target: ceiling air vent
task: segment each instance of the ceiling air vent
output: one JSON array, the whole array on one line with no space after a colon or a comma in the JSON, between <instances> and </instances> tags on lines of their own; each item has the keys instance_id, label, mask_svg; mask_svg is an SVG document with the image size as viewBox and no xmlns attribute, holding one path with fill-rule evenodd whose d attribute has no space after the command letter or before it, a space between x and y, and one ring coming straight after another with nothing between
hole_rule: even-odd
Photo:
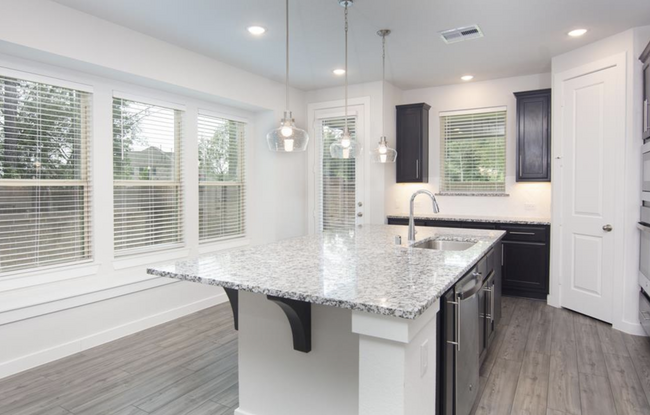
<instances>
[{"instance_id":1,"label":"ceiling air vent","mask_svg":"<svg viewBox=\"0 0 650 415\"><path fill-rule=\"evenodd\" d=\"M471 26L463 27L444 31L440 32L441 36L445 42L448 44L479 38L484 36L480 28L476 24Z\"/></svg>"}]
</instances>

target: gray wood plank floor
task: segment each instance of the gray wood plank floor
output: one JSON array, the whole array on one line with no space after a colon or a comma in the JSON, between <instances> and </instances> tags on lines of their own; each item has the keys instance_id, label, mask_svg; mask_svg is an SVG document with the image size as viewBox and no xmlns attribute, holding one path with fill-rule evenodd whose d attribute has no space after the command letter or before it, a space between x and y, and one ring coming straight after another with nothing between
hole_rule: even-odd
<instances>
[{"instance_id":1,"label":"gray wood plank floor","mask_svg":"<svg viewBox=\"0 0 650 415\"><path fill-rule=\"evenodd\" d=\"M0 381L0 415L144 415L232 415L238 405L237 352L237 334L233 327L232 315L229 304L222 304L138 333L18 374Z\"/></svg>"},{"instance_id":2,"label":"gray wood plank floor","mask_svg":"<svg viewBox=\"0 0 650 415\"><path fill-rule=\"evenodd\" d=\"M503 318L491 349L482 366L479 396L472 413L483 415L603 415L650 414L650 338L632 336L615 330L609 325L568 310L549 307L544 302L510 297L503 297Z\"/></svg>"},{"instance_id":3,"label":"gray wood plank floor","mask_svg":"<svg viewBox=\"0 0 650 415\"><path fill-rule=\"evenodd\" d=\"M223 304L13 376L0 381L0 415L232 415L238 404L237 363L237 335L233 328L229 304ZM622 334L607 325L572 312L547 306L542 302L508 297L504 297L502 322L496 334L495 342L481 369L480 393L472 413L484 415L598 415L650 414L650 339Z\"/></svg>"}]
</instances>

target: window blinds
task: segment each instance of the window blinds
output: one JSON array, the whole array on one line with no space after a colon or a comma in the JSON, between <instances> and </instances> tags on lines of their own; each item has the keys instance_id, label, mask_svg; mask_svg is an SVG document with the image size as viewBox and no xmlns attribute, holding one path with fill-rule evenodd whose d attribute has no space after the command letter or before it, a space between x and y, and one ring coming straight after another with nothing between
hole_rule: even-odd
<instances>
[{"instance_id":1,"label":"window blinds","mask_svg":"<svg viewBox=\"0 0 650 415\"><path fill-rule=\"evenodd\" d=\"M505 192L506 144L506 111L498 111L469 113L441 116L441 192L470 192L500 193Z\"/></svg>"},{"instance_id":2,"label":"window blinds","mask_svg":"<svg viewBox=\"0 0 650 415\"><path fill-rule=\"evenodd\" d=\"M181 166L182 111L146 103L133 101L116 97L113 101L114 240L115 255L123 255L167 248L182 243L183 237Z\"/></svg>"},{"instance_id":3,"label":"window blinds","mask_svg":"<svg viewBox=\"0 0 650 415\"><path fill-rule=\"evenodd\" d=\"M90 202L91 195L88 160L91 126L91 94L84 92L42 83L0 76L0 274L52 265L73 263L90 259L92 255L91 239Z\"/></svg>"},{"instance_id":4,"label":"window blinds","mask_svg":"<svg viewBox=\"0 0 650 415\"><path fill-rule=\"evenodd\" d=\"M246 213L245 164L245 144L246 124L242 122L214 116L204 113L199 113L198 120L199 171L199 241L206 242L244 236L246 231L245 220Z\"/></svg>"},{"instance_id":5,"label":"window blinds","mask_svg":"<svg viewBox=\"0 0 650 415\"><path fill-rule=\"evenodd\" d=\"M356 182L356 158L342 159L335 159L330 156L330 145L343 134L345 123L345 117L322 118L320 132L321 137L320 156L321 175L320 180L320 212L319 217L321 230L348 230L353 229L355 225ZM356 140L356 117L348 117L348 128L352 138Z\"/></svg>"}]
</instances>

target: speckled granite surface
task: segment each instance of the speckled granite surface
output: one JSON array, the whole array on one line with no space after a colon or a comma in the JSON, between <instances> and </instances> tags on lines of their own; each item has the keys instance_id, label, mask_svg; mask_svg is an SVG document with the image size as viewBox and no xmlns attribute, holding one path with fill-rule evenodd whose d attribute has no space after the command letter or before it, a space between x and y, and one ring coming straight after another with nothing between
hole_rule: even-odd
<instances>
[{"instance_id":1,"label":"speckled granite surface","mask_svg":"<svg viewBox=\"0 0 650 415\"><path fill-rule=\"evenodd\" d=\"M498 223L511 224L534 225L550 225L551 221L550 218L538 218L516 217L492 216L473 216L457 215L435 214L415 214L415 219L428 220L460 221L465 222L477 222ZM404 219L409 219L407 214L402 215L388 215L387 218Z\"/></svg>"},{"instance_id":2,"label":"speckled granite surface","mask_svg":"<svg viewBox=\"0 0 650 415\"><path fill-rule=\"evenodd\" d=\"M406 226L370 225L349 233L332 233L294 238L265 245L200 256L194 259L153 266L146 270L149 274L309 302L313 303L411 319L420 315L486 254L504 235L503 231L417 227L417 240L434 239L477 241L475 245L464 251L437 251L406 246L407 230ZM401 246L395 245L395 235L400 235L403 242Z\"/></svg>"}]
</instances>

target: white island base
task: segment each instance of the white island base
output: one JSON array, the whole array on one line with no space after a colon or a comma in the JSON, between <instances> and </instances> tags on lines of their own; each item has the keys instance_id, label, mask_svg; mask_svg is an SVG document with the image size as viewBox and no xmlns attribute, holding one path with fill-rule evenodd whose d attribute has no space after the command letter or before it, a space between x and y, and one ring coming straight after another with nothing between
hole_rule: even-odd
<instances>
[{"instance_id":1,"label":"white island base","mask_svg":"<svg viewBox=\"0 0 650 415\"><path fill-rule=\"evenodd\" d=\"M239 407L234 413L238 415L430 415L435 413L436 396L436 315L439 309L438 301L415 320L411 320L321 305L311 304L312 352L304 353L293 349L292 333L287 317L280 307L263 295L239 291Z\"/></svg>"}]
</instances>

